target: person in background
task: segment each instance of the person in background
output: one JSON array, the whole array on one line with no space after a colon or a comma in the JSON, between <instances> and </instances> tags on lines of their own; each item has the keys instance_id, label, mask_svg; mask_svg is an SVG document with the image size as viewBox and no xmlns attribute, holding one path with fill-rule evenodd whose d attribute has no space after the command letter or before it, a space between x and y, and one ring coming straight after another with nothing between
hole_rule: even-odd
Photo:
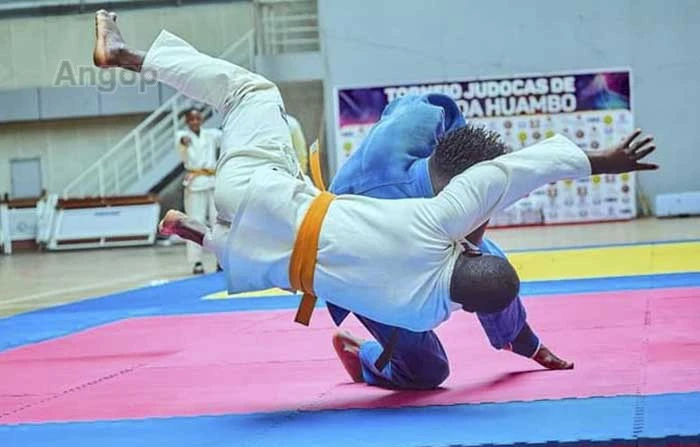
<instances>
[{"instance_id":1,"label":"person in background","mask_svg":"<svg viewBox=\"0 0 700 447\"><path fill-rule=\"evenodd\" d=\"M184 189L184 207L186 212L202 222L208 222L211 228L216 223L216 211L214 203L214 190L216 166L221 138L221 131L217 129L202 129L202 114L197 108L191 108L184 113L188 129L177 132L176 137L176 146L184 165L186 172L183 183ZM202 260L202 248L198 245L187 241L187 262L193 266L192 274L201 274L205 272Z\"/></svg>"}]
</instances>

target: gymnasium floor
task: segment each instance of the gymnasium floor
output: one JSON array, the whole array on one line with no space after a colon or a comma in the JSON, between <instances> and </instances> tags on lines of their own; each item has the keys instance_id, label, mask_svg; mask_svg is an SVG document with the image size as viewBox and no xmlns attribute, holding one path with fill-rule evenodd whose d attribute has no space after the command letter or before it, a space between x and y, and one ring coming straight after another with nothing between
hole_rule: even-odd
<instances>
[{"instance_id":1,"label":"gymnasium floor","mask_svg":"<svg viewBox=\"0 0 700 447\"><path fill-rule=\"evenodd\" d=\"M457 313L438 330L450 356L452 373L442 389L429 392L393 392L350 383L329 344L333 326L323 307L315 311L311 329L292 324L297 297L273 292L227 298L220 274L179 280L185 273L183 246L0 257L0 313L0 407L0 446L257 445L422 447L493 444L499 445L556 443L622 445L700 445L700 234L700 218L582 226L496 230L489 235L506 248L524 280L522 291L530 323L547 345L577 365L573 372L540 371L532 361L490 349L474 317ZM97 299L77 299L115 292ZM354 320L348 328L361 331Z\"/></svg>"}]
</instances>

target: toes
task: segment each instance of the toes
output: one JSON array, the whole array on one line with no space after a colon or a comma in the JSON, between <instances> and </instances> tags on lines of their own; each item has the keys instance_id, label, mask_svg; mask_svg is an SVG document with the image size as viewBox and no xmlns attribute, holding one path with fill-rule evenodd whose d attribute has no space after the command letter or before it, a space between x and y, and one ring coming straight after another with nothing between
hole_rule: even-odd
<instances>
[{"instance_id":1,"label":"toes","mask_svg":"<svg viewBox=\"0 0 700 447\"><path fill-rule=\"evenodd\" d=\"M110 12L104 9L101 9L96 12L96 16L97 18L106 17L115 22L117 21L117 14L114 12Z\"/></svg>"}]
</instances>

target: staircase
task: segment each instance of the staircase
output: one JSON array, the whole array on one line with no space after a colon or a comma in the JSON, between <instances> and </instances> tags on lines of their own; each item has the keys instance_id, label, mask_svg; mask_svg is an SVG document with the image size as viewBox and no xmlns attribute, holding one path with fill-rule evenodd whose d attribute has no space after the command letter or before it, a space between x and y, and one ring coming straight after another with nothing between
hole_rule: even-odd
<instances>
[{"instance_id":1,"label":"staircase","mask_svg":"<svg viewBox=\"0 0 700 447\"><path fill-rule=\"evenodd\" d=\"M255 0L256 25L258 55L276 55L286 53L320 52L320 47L317 0Z\"/></svg>"},{"instance_id":2,"label":"staircase","mask_svg":"<svg viewBox=\"0 0 700 447\"><path fill-rule=\"evenodd\" d=\"M65 187L61 195L66 198L103 197L121 195L145 194L180 165L181 161L177 152L174 148L176 133L186 127L184 119L181 115L183 111L193 106L201 107L205 122L214 116L214 111L179 93L178 92L147 117L142 122L73 181ZM252 29L217 57L254 70L255 52L254 31Z\"/></svg>"}]
</instances>

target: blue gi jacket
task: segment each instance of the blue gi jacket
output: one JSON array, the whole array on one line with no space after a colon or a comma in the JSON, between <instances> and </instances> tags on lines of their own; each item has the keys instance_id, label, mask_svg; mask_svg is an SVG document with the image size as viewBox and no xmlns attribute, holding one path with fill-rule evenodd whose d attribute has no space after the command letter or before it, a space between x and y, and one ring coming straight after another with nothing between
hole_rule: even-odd
<instances>
[{"instance_id":1,"label":"blue gi jacket","mask_svg":"<svg viewBox=\"0 0 700 447\"><path fill-rule=\"evenodd\" d=\"M447 132L465 126L466 122L455 102L443 94L405 95L393 101L386 107L379 121L371 130L360 146L345 163L335 177L329 189L336 194L353 194L386 199L409 198L429 198L434 196L428 169L428 158L432 153L439 138ZM350 312L329 303L328 308L335 323L339 326Z\"/></svg>"}]
</instances>

